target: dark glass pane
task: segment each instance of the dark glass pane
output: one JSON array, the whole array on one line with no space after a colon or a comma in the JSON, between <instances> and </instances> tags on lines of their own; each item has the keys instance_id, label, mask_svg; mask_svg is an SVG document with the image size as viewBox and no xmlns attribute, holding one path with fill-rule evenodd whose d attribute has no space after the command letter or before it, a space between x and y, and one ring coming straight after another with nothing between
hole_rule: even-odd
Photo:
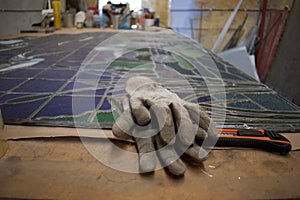
<instances>
[{"instance_id":1,"label":"dark glass pane","mask_svg":"<svg viewBox=\"0 0 300 200\"><path fill-rule=\"evenodd\" d=\"M66 96L57 96L52 99L35 117L46 117L65 116L69 116L82 114L85 112L95 110L96 107L100 101L101 98L97 97L98 98L88 97L82 97L76 96L78 97Z\"/></svg>"},{"instance_id":2,"label":"dark glass pane","mask_svg":"<svg viewBox=\"0 0 300 200\"><path fill-rule=\"evenodd\" d=\"M9 104L5 104L0 106L5 123L11 121L9 120L16 121L20 120L20 122L27 122L23 120L26 119L37 109L46 101L44 100L38 100L40 101L29 102L31 103Z\"/></svg>"},{"instance_id":3,"label":"dark glass pane","mask_svg":"<svg viewBox=\"0 0 300 200\"><path fill-rule=\"evenodd\" d=\"M48 70L43 72L37 76L37 78L52 79L60 79L64 80L72 78L77 72L76 71L68 70L58 70L52 69L54 70Z\"/></svg>"},{"instance_id":4,"label":"dark glass pane","mask_svg":"<svg viewBox=\"0 0 300 200\"><path fill-rule=\"evenodd\" d=\"M0 91L7 91L15 87L21 83L25 81L25 79L6 79L0 78Z\"/></svg>"},{"instance_id":5,"label":"dark glass pane","mask_svg":"<svg viewBox=\"0 0 300 200\"><path fill-rule=\"evenodd\" d=\"M273 94L249 94L245 95L247 96L259 104L263 107L267 109L274 110L281 110L292 111L297 109L295 107L290 105L287 101Z\"/></svg>"},{"instance_id":6,"label":"dark glass pane","mask_svg":"<svg viewBox=\"0 0 300 200\"><path fill-rule=\"evenodd\" d=\"M55 92L65 83L64 81L60 81L42 80L30 80L13 91L18 92L52 92L50 93Z\"/></svg>"}]
</instances>

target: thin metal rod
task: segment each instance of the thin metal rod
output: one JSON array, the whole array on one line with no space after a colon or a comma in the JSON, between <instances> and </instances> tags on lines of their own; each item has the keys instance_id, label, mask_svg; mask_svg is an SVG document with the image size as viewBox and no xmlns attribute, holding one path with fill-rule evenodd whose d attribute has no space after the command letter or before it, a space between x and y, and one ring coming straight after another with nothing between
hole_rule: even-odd
<instances>
[{"instance_id":1,"label":"thin metal rod","mask_svg":"<svg viewBox=\"0 0 300 200\"><path fill-rule=\"evenodd\" d=\"M196 11L201 12L233 12L234 10L235 9L230 9L214 8L203 8L201 9L171 9L171 12L198 12ZM244 8L246 9L238 9L239 12L262 12L262 9L248 9ZM284 11L284 9L270 8L269 8L265 11L269 12L278 11Z\"/></svg>"},{"instance_id":2,"label":"thin metal rod","mask_svg":"<svg viewBox=\"0 0 300 200\"><path fill-rule=\"evenodd\" d=\"M231 14L228 20L219 36L212 50L215 53L217 53L224 39L226 34L232 23L241 5L243 1L244 0L239 0L239 1L233 12Z\"/></svg>"},{"instance_id":3,"label":"thin metal rod","mask_svg":"<svg viewBox=\"0 0 300 200\"><path fill-rule=\"evenodd\" d=\"M52 9L51 4L51 0L48 0L48 9Z\"/></svg>"},{"instance_id":4,"label":"thin metal rod","mask_svg":"<svg viewBox=\"0 0 300 200\"><path fill-rule=\"evenodd\" d=\"M266 12L268 5L268 0L264 0L263 3L261 19L260 25L259 40L260 40L259 44L259 48L257 53L256 62L256 66L258 71L260 71L261 66L261 62L263 49L263 41L265 29L266 17Z\"/></svg>"},{"instance_id":5,"label":"thin metal rod","mask_svg":"<svg viewBox=\"0 0 300 200\"><path fill-rule=\"evenodd\" d=\"M10 9L7 9L3 10L5 9L0 9L0 12L21 12L19 13L24 12L41 12L42 10L43 9L29 10L22 10L18 9L14 10Z\"/></svg>"}]
</instances>

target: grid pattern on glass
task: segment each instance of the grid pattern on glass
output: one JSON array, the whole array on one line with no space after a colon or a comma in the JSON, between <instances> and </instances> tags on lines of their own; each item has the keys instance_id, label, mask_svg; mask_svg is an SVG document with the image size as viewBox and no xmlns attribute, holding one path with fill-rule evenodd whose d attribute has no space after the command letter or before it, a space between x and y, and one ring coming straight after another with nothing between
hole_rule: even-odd
<instances>
[{"instance_id":1,"label":"grid pattern on glass","mask_svg":"<svg viewBox=\"0 0 300 200\"><path fill-rule=\"evenodd\" d=\"M125 42L121 54L118 46L114 48L106 47L104 41L114 37L115 33L88 33L76 35L54 35L46 37L25 39L26 44L18 48L2 47L0 59L0 104L5 124L26 124L74 127L74 120L78 126L89 128L95 128L99 122L103 128L110 128L114 122L112 104L112 97L125 95L123 76L133 70L138 75L143 75L163 83L185 100L198 103L210 113L212 105L218 110L226 113L226 124L246 124L253 127L281 131L293 131L300 130L300 109L280 96L269 88L248 76L233 66L227 63L191 40L175 34L157 33L148 34L142 33L118 33L117 37L121 41L133 41L140 45L134 46L129 42ZM186 79L192 87L194 91L187 91L177 80L172 71L175 71ZM224 83L226 94L218 92L217 85L221 77ZM90 59L88 54L96 48L99 56ZM75 113L71 106L75 104L79 107ZM92 101L93 105L83 105L87 101ZM208 92L208 87L217 89ZM109 61L109 57L114 57L113 61ZM82 65L86 60L90 61ZM180 52L175 51L180 48Z\"/></svg>"}]
</instances>

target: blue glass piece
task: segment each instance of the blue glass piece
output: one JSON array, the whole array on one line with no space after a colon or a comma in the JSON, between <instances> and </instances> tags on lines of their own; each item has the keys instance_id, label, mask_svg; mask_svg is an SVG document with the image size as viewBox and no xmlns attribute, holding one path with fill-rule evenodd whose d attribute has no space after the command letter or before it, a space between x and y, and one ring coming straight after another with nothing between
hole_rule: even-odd
<instances>
[{"instance_id":1,"label":"blue glass piece","mask_svg":"<svg viewBox=\"0 0 300 200\"><path fill-rule=\"evenodd\" d=\"M114 78L112 79L116 81L121 79L123 77L117 76L111 78Z\"/></svg>"},{"instance_id":2,"label":"blue glass piece","mask_svg":"<svg viewBox=\"0 0 300 200\"><path fill-rule=\"evenodd\" d=\"M223 71L225 71L225 67L226 68L224 64L225 63L218 62L220 61L215 60L215 61L213 66L209 65L207 66L210 67L214 67L214 64L216 66L218 70Z\"/></svg>"},{"instance_id":3,"label":"blue glass piece","mask_svg":"<svg viewBox=\"0 0 300 200\"><path fill-rule=\"evenodd\" d=\"M192 70L196 73L194 74L198 74L201 76L199 77L206 78L216 78L217 76L211 71L210 71L202 66L196 66L196 68Z\"/></svg>"},{"instance_id":4,"label":"blue glass piece","mask_svg":"<svg viewBox=\"0 0 300 200\"><path fill-rule=\"evenodd\" d=\"M126 90L122 89L123 90L116 90L108 93L107 95L110 96L119 95L117 96L121 95L125 95L126 94Z\"/></svg>"},{"instance_id":5,"label":"blue glass piece","mask_svg":"<svg viewBox=\"0 0 300 200\"><path fill-rule=\"evenodd\" d=\"M77 69L81 66L81 62L72 61L68 61L65 60L61 61L50 67L55 69L57 68L58 69Z\"/></svg>"},{"instance_id":6,"label":"blue glass piece","mask_svg":"<svg viewBox=\"0 0 300 200\"><path fill-rule=\"evenodd\" d=\"M109 77L109 79L114 79L114 74L113 76L112 72L106 71L105 70L102 74L103 77Z\"/></svg>"},{"instance_id":7,"label":"blue glass piece","mask_svg":"<svg viewBox=\"0 0 300 200\"><path fill-rule=\"evenodd\" d=\"M201 77L192 77L192 80L196 81L194 82L203 83L204 81L205 80Z\"/></svg>"},{"instance_id":8,"label":"blue glass piece","mask_svg":"<svg viewBox=\"0 0 300 200\"><path fill-rule=\"evenodd\" d=\"M0 99L0 105L3 104L11 104L26 103L36 101L47 98L51 95L43 94L44 95L35 94L34 95L28 94L5 94L7 95L3 95Z\"/></svg>"},{"instance_id":9,"label":"blue glass piece","mask_svg":"<svg viewBox=\"0 0 300 200\"><path fill-rule=\"evenodd\" d=\"M203 96L205 97L200 97L198 98L196 97L190 101L193 103L197 103L195 104L202 103L206 103L211 101L211 97L209 96Z\"/></svg>"},{"instance_id":10,"label":"blue glass piece","mask_svg":"<svg viewBox=\"0 0 300 200\"><path fill-rule=\"evenodd\" d=\"M96 91L96 95L104 95L104 93L105 93L107 89L97 89Z\"/></svg>"},{"instance_id":11,"label":"blue glass piece","mask_svg":"<svg viewBox=\"0 0 300 200\"><path fill-rule=\"evenodd\" d=\"M111 105L107 99L106 97L103 103L100 108L100 110L111 110Z\"/></svg>"},{"instance_id":12,"label":"blue glass piece","mask_svg":"<svg viewBox=\"0 0 300 200\"><path fill-rule=\"evenodd\" d=\"M0 91L7 91L15 87L25 81L25 79L6 79L0 78Z\"/></svg>"},{"instance_id":13,"label":"blue glass piece","mask_svg":"<svg viewBox=\"0 0 300 200\"><path fill-rule=\"evenodd\" d=\"M247 96L259 104L263 107L267 109L274 110L289 111L293 111L297 110L296 108L292 106L285 100L273 94L274 95L266 94L248 94L245 96Z\"/></svg>"},{"instance_id":14,"label":"blue glass piece","mask_svg":"<svg viewBox=\"0 0 300 200\"><path fill-rule=\"evenodd\" d=\"M90 90L94 90L92 89L96 87L94 86L92 86L81 82L75 81L77 82L72 82L68 83L64 89L61 91L66 92L67 92L71 94L73 93L77 93L83 90L83 89Z\"/></svg>"},{"instance_id":15,"label":"blue glass piece","mask_svg":"<svg viewBox=\"0 0 300 200\"><path fill-rule=\"evenodd\" d=\"M236 102L228 103L227 106L230 107L245 109L252 110L261 110L261 108L255 104L249 101L244 101L242 102Z\"/></svg>"},{"instance_id":16,"label":"blue glass piece","mask_svg":"<svg viewBox=\"0 0 300 200\"><path fill-rule=\"evenodd\" d=\"M27 103L13 104L5 104L0 106L2 112L3 118L5 122L11 120L15 121L17 120L21 120L21 121L28 118L29 116L45 102L45 99L41 100L40 100Z\"/></svg>"},{"instance_id":17,"label":"blue glass piece","mask_svg":"<svg viewBox=\"0 0 300 200\"><path fill-rule=\"evenodd\" d=\"M124 54L123 56L126 58L131 59L135 59L137 55L138 54L134 51L130 51L130 52Z\"/></svg>"},{"instance_id":18,"label":"blue glass piece","mask_svg":"<svg viewBox=\"0 0 300 200\"><path fill-rule=\"evenodd\" d=\"M33 92L50 93L55 92L66 82L62 81L61 81L43 80L30 80L13 91L18 92Z\"/></svg>"},{"instance_id":19,"label":"blue glass piece","mask_svg":"<svg viewBox=\"0 0 300 200\"><path fill-rule=\"evenodd\" d=\"M101 50L101 56L109 58L114 58L115 56L113 52L113 50ZM98 61L98 59L96 57L95 60L92 61ZM103 61L104 60L99 60L99 61Z\"/></svg>"},{"instance_id":20,"label":"blue glass piece","mask_svg":"<svg viewBox=\"0 0 300 200\"><path fill-rule=\"evenodd\" d=\"M198 103L206 102L210 102L212 100L210 96L206 96L202 97L199 97L197 100Z\"/></svg>"},{"instance_id":21,"label":"blue glass piece","mask_svg":"<svg viewBox=\"0 0 300 200\"><path fill-rule=\"evenodd\" d=\"M204 66L209 67L216 66L214 61L210 58L205 59L202 57L203 58L199 58L198 61Z\"/></svg>"},{"instance_id":22,"label":"blue glass piece","mask_svg":"<svg viewBox=\"0 0 300 200\"><path fill-rule=\"evenodd\" d=\"M6 94L8 95L3 95L0 99L0 104L2 104L6 103L6 102L16 98L22 97L27 95L23 94Z\"/></svg>"},{"instance_id":23,"label":"blue glass piece","mask_svg":"<svg viewBox=\"0 0 300 200\"><path fill-rule=\"evenodd\" d=\"M45 57L45 59L49 62L54 62L55 63L59 60L64 57L63 53L59 54L52 54L48 56Z\"/></svg>"},{"instance_id":24,"label":"blue glass piece","mask_svg":"<svg viewBox=\"0 0 300 200\"><path fill-rule=\"evenodd\" d=\"M30 69L45 69L54 64L57 60L53 60L51 61L46 59L46 60L30 67Z\"/></svg>"},{"instance_id":25,"label":"blue glass piece","mask_svg":"<svg viewBox=\"0 0 300 200\"><path fill-rule=\"evenodd\" d=\"M253 81L253 80L255 81L253 78L246 74L242 71L240 69L234 68L228 68L228 71L236 76L243 78L244 80L248 80Z\"/></svg>"},{"instance_id":26,"label":"blue glass piece","mask_svg":"<svg viewBox=\"0 0 300 200\"><path fill-rule=\"evenodd\" d=\"M42 71L42 69L16 69L18 70L14 70L1 74L1 77L18 78L31 78L33 77Z\"/></svg>"},{"instance_id":27,"label":"blue glass piece","mask_svg":"<svg viewBox=\"0 0 300 200\"><path fill-rule=\"evenodd\" d=\"M7 101L5 102L12 104L12 103L16 104L21 103L27 103L40 100L43 99L49 98L50 96L50 94L35 94L33 95L29 94L29 95L15 96L15 97L10 99Z\"/></svg>"},{"instance_id":28,"label":"blue glass piece","mask_svg":"<svg viewBox=\"0 0 300 200\"><path fill-rule=\"evenodd\" d=\"M97 82L100 78L99 75L95 74L92 74L84 72L80 72L76 77L76 79L81 80L87 79L90 80L97 80Z\"/></svg>"},{"instance_id":29,"label":"blue glass piece","mask_svg":"<svg viewBox=\"0 0 300 200\"><path fill-rule=\"evenodd\" d=\"M85 54L73 54L67 57L67 61L72 61L72 62L76 61L79 62L83 62L85 59L87 55Z\"/></svg>"},{"instance_id":30,"label":"blue glass piece","mask_svg":"<svg viewBox=\"0 0 300 200\"><path fill-rule=\"evenodd\" d=\"M107 68L107 66L99 64L89 64L91 65L87 65L85 68L85 69L90 70L95 70L100 69L98 70L103 70Z\"/></svg>"},{"instance_id":31,"label":"blue glass piece","mask_svg":"<svg viewBox=\"0 0 300 200\"><path fill-rule=\"evenodd\" d=\"M89 97L69 96L55 96L35 117L35 118L42 117L48 117L65 116L69 116L82 114L88 111L94 110L98 104L101 98L99 97Z\"/></svg>"},{"instance_id":32,"label":"blue glass piece","mask_svg":"<svg viewBox=\"0 0 300 200\"><path fill-rule=\"evenodd\" d=\"M48 70L43 72L37 76L37 78L52 79L60 79L64 80L72 78L77 72L72 70L62 70L50 69L52 70Z\"/></svg>"},{"instance_id":33,"label":"blue glass piece","mask_svg":"<svg viewBox=\"0 0 300 200\"><path fill-rule=\"evenodd\" d=\"M244 80L243 77L238 76L224 72L220 71L220 76L221 74L222 79L235 80L235 81L238 80Z\"/></svg>"},{"instance_id":34,"label":"blue glass piece","mask_svg":"<svg viewBox=\"0 0 300 200\"><path fill-rule=\"evenodd\" d=\"M184 99L188 96L194 93L190 92L178 91L173 91L182 99Z\"/></svg>"},{"instance_id":35,"label":"blue glass piece","mask_svg":"<svg viewBox=\"0 0 300 200\"><path fill-rule=\"evenodd\" d=\"M164 64L173 69L174 69L180 73L188 75L196 75L191 71L183 68L177 63L166 63Z\"/></svg>"},{"instance_id":36,"label":"blue glass piece","mask_svg":"<svg viewBox=\"0 0 300 200\"><path fill-rule=\"evenodd\" d=\"M101 76L100 79L100 81L110 81L112 78L109 76Z\"/></svg>"},{"instance_id":37,"label":"blue glass piece","mask_svg":"<svg viewBox=\"0 0 300 200\"><path fill-rule=\"evenodd\" d=\"M226 93L228 94L216 94L212 95L214 99L219 100L229 100L227 101L236 100L245 100L246 98L246 97L240 94L230 94Z\"/></svg>"},{"instance_id":38,"label":"blue glass piece","mask_svg":"<svg viewBox=\"0 0 300 200\"><path fill-rule=\"evenodd\" d=\"M99 89L95 90L86 90L82 91L72 92L72 95L82 95L93 96L97 95L95 96L100 96L104 95L104 94L106 90L107 89Z\"/></svg>"}]
</instances>

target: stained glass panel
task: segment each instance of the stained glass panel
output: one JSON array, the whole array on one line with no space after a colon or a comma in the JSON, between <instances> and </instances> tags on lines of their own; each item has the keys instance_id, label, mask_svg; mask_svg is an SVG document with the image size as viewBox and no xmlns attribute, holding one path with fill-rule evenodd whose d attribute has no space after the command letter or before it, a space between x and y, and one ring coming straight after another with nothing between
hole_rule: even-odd
<instances>
[{"instance_id":1,"label":"stained glass panel","mask_svg":"<svg viewBox=\"0 0 300 200\"><path fill-rule=\"evenodd\" d=\"M54 35L37 38L26 38L22 40L23 45L16 48L8 45L0 50L0 105L5 124L29 124L55 126L60 126L93 128L98 127L111 128L120 107L119 98L126 93L124 89L126 78L136 75L143 75L151 78L178 94L182 98L187 101L198 103L211 114L215 115L214 121L219 125L227 124L246 124L251 127L262 128L279 131L300 131L300 111L299 107L287 101L269 88L253 79L193 41L173 33L149 33L145 32L117 33L87 33L75 35ZM225 112L226 116L222 121L222 116Z\"/></svg>"}]
</instances>

